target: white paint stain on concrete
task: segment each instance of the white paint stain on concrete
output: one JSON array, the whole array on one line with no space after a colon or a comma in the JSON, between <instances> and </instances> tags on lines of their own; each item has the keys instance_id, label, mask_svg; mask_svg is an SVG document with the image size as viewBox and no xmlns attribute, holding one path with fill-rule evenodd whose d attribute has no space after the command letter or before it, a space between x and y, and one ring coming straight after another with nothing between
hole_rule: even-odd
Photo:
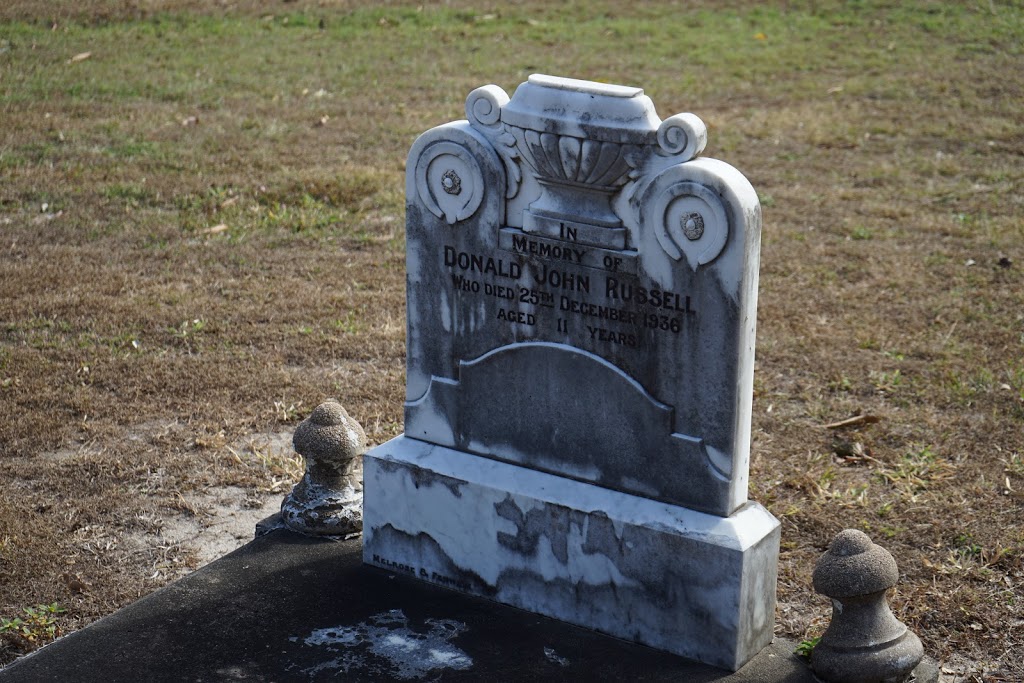
<instances>
[{"instance_id":1,"label":"white paint stain on concrete","mask_svg":"<svg viewBox=\"0 0 1024 683\"><path fill-rule=\"evenodd\" d=\"M312 678L323 671L332 670L342 673L356 671L406 680L420 679L439 669L467 670L473 666L472 658L450 642L467 629L465 623L444 619L425 619L423 627L413 629L402 610L392 610L374 616L365 622L352 626L341 626L315 630L302 641L308 646L324 648L336 657L303 671Z\"/></svg>"},{"instance_id":2,"label":"white paint stain on concrete","mask_svg":"<svg viewBox=\"0 0 1024 683\"><path fill-rule=\"evenodd\" d=\"M562 667L566 667L570 664L569 660L557 654L557 652L552 648L548 647L544 647L543 650L545 658L554 663Z\"/></svg>"}]
</instances>

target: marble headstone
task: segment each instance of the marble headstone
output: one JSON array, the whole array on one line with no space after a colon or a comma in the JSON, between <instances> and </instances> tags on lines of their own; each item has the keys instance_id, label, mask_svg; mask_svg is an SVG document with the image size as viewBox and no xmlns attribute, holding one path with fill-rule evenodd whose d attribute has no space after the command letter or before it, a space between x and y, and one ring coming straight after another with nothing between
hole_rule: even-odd
<instances>
[{"instance_id":1,"label":"marble headstone","mask_svg":"<svg viewBox=\"0 0 1024 683\"><path fill-rule=\"evenodd\" d=\"M761 207L749 182L729 164L699 156L707 140L706 126L691 113L660 120L650 99L637 88L534 75L510 97L492 84L469 94L465 120L439 126L418 137L407 163L407 392L404 435L370 451L365 458L364 561L734 670L750 659L772 639L780 524L747 494Z\"/></svg>"}]
</instances>

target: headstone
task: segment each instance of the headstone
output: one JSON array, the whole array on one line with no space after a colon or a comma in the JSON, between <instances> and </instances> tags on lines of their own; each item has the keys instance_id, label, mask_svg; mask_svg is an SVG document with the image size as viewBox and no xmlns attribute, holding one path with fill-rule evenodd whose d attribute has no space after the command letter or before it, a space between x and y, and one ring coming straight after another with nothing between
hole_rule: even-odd
<instances>
[{"instance_id":1,"label":"headstone","mask_svg":"<svg viewBox=\"0 0 1024 683\"><path fill-rule=\"evenodd\" d=\"M466 100L466 119L426 131L413 145L407 163L407 394L404 435L370 451L365 458L364 561L735 671L772 640L780 524L747 494L760 223L757 194L736 168L701 156L707 129L697 116L682 113L662 121L642 89L534 75L510 97L494 84L478 88Z\"/></svg>"}]
</instances>

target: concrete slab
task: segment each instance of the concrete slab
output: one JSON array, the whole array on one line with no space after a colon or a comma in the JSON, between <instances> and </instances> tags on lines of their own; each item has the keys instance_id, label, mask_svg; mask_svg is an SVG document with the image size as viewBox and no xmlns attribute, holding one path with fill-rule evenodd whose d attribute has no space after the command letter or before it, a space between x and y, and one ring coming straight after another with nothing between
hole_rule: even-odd
<instances>
[{"instance_id":1,"label":"concrete slab","mask_svg":"<svg viewBox=\"0 0 1024 683\"><path fill-rule=\"evenodd\" d=\"M360 540L338 542L277 529L179 581L0 670L2 683L62 681L109 683L120 681L412 681L685 681L689 683L812 683L814 679L804 661L792 654L794 643L778 639L738 672L730 673L550 619L406 578L400 574L362 565ZM935 663L926 662L917 673L919 683L936 680Z\"/></svg>"}]
</instances>

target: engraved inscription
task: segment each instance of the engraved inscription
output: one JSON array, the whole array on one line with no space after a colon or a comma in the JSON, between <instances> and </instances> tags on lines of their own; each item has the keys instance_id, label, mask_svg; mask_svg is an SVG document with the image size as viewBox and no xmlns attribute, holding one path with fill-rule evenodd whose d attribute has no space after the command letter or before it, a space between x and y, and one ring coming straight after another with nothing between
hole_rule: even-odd
<instances>
[{"instance_id":1,"label":"engraved inscription","mask_svg":"<svg viewBox=\"0 0 1024 683\"><path fill-rule=\"evenodd\" d=\"M610 299L626 301L634 301L640 305L647 305L659 309L667 309L687 313L692 313L690 296L684 296L674 292L669 292L621 283L616 278L606 277L606 296Z\"/></svg>"},{"instance_id":2,"label":"engraved inscription","mask_svg":"<svg viewBox=\"0 0 1024 683\"><path fill-rule=\"evenodd\" d=\"M519 302L527 304L538 305L549 308L554 308L554 296L552 293L524 287L519 287Z\"/></svg>"},{"instance_id":3,"label":"engraved inscription","mask_svg":"<svg viewBox=\"0 0 1024 683\"><path fill-rule=\"evenodd\" d=\"M560 299L559 310L616 322L622 322L632 325L638 325L640 320L639 313L625 309L616 308L578 300L562 295Z\"/></svg>"},{"instance_id":4,"label":"engraved inscription","mask_svg":"<svg viewBox=\"0 0 1024 683\"><path fill-rule=\"evenodd\" d=\"M583 292L590 292L590 276L552 268L550 268L546 265L541 265L540 272L538 279L541 284L545 284L556 289L562 289Z\"/></svg>"},{"instance_id":5,"label":"engraved inscription","mask_svg":"<svg viewBox=\"0 0 1024 683\"><path fill-rule=\"evenodd\" d=\"M525 264L514 258L497 258L459 249L449 245L443 246L443 263L450 273L452 290L499 301L490 314L494 321L534 330L534 334L553 334L554 338L590 346L612 345L636 349L653 341L652 334L680 335L685 328L688 318L696 314L690 295L637 284L634 275L579 269L587 249L553 244L520 235L511 235L511 243L515 252L530 259ZM603 256L612 267L620 257L607 254ZM519 282L515 287L500 283L502 278Z\"/></svg>"},{"instance_id":6,"label":"engraved inscription","mask_svg":"<svg viewBox=\"0 0 1024 683\"><path fill-rule=\"evenodd\" d=\"M536 325L536 315L512 309L499 309L496 318L500 320L533 326Z\"/></svg>"},{"instance_id":7,"label":"engraved inscription","mask_svg":"<svg viewBox=\"0 0 1024 683\"><path fill-rule=\"evenodd\" d=\"M513 236L513 250L521 253L525 253L556 260L563 260L574 263L582 264L586 250L551 244L523 236Z\"/></svg>"},{"instance_id":8,"label":"engraved inscription","mask_svg":"<svg viewBox=\"0 0 1024 683\"><path fill-rule=\"evenodd\" d=\"M606 248L564 239L559 239L552 235L540 235L524 232L516 228L504 227L499 231L499 246L502 250L537 258L558 261L591 269L632 274L636 274L638 254L636 251Z\"/></svg>"},{"instance_id":9,"label":"engraved inscription","mask_svg":"<svg viewBox=\"0 0 1024 683\"><path fill-rule=\"evenodd\" d=\"M638 344L636 335L606 329L599 327L593 327L588 325L587 328L592 339L597 338L599 341L628 346L632 348L636 348Z\"/></svg>"},{"instance_id":10,"label":"engraved inscription","mask_svg":"<svg viewBox=\"0 0 1024 683\"><path fill-rule=\"evenodd\" d=\"M490 274L500 277L518 280L522 274L522 267L517 263L478 254L457 250L453 247L445 245L444 250L444 266L454 269L456 268L463 271L478 272L484 274Z\"/></svg>"}]
</instances>

